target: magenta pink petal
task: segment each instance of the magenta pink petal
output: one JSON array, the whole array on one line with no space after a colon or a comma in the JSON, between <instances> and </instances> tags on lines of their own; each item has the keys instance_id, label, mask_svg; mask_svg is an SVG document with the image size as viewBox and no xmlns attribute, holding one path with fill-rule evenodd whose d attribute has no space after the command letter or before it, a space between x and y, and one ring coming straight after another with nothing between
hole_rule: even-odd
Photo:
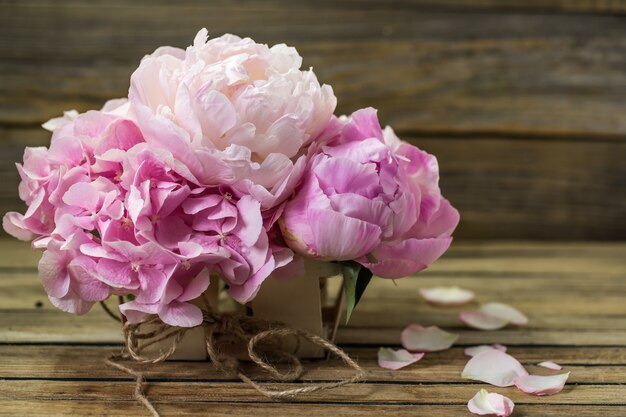
<instances>
[{"instance_id":1,"label":"magenta pink petal","mask_svg":"<svg viewBox=\"0 0 626 417\"><path fill-rule=\"evenodd\" d=\"M435 326L425 327L418 324L411 324L405 328L401 334L401 343L408 351L426 352L439 351L448 349L458 340L459 335L446 332Z\"/></svg>"},{"instance_id":2,"label":"magenta pink petal","mask_svg":"<svg viewBox=\"0 0 626 417\"><path fill-rule=\"evenodd\" d=\"M562 370L562 366L554 362L550 361L545 361L540 363L537 365L548 369L555 370L557 371Z\"/></svg>"},{"instance_id":3,"label":"magenta pink petal","mask_svg":"<svg viewBox=\"0 0 626 417\"><path fill-rule=\"evenodd\" d=\"M317 251L323 258L334 260L349 260L358 258L367 254L380 242L381 231L380 227L357 219L345 216L340 213L328 210L310 210L311 217L316 219L317 223L317 228L313 230L314 234L314 240ZM350 236L350 239L340 237Z\"/></svg>"},{"instance_id":4,"label":"magenta pink petal","mask_svg":"<svg viewBox=\"0 0 626 417\"><path fill-rule=\"evenodd\" d=\"M509 398L496 393L488 393L485 389L481 389L468 403L468 408L471 413L479 415L495 415L499 417L507 417L512 414L514 407L514 403Z\"/></svg>"},{"instance_id":5,"label":"magenta pink petal","mask_svg":"<svg viewBox=\"0 0 626 417\"><path fill-rule=\"evenodd\" d=\"M552 395L562 391L570 373L568 372L564 374L544 376L540 375L524 375L517 377L514 381L515 386L525 393L539 396Z\"/></svg>"},{"instance_id":6,"label":"magenta pink petal","mask_svg":"<svg viewBox=\"0 0 626 417\"><path fill-rule=\"evenodd\" d=\"M407 366L420 360L424 357L425 353L411 353L404 349L395 350L381 347L378 352L378 365L382 368L393 370L397 370Z\"/></svg>"},{"instance_id":7,"label":"magenta pink petal","mask_svg":"<svg viewBox=\"0 0 626 417\"><path fill-rule=\"evenodd\" d=\"M502 387L513 386L516 378L528 375L528 373L520 363L513 357L504 352L495 349L491 349L478 354L470 359L461 373L462 378L475 380L485 382L497 386Z\"/></svg>"}]
</instances>

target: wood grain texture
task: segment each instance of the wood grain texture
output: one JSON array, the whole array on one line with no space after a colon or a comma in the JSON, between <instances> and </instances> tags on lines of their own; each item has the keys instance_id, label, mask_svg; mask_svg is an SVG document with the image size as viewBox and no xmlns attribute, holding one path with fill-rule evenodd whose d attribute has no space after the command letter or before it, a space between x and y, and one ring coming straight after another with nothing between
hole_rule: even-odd
<instances>
[{"instance_id":1,"label":"wood grain texture","mask_svg":"<svg viewBox=\"0 0 626 417\"><path fill-rule=\"evenodd\" d=\"M106 99L126 94L129 75L142 56L163 44L187 47L198 28L206 26L215 34L238 32L268 43L284 42L295 45L305 58L305 66L313 65L320 79L333 85L339 98L339 113L369 105L381 108L381 119L403 132L461 132L514 133L532 135L625 135L624 109L626 28L622 17L546 14L429 12L411 2L374 3L363 1L337 2L333 1L305 2L284 0L267 2L191 1L176 2L114 1L101 2L25 0L4 5L0 20L0 71L1 79L0 123L33 126L71 106L83 110L99 107Z\"/></svg>"},{"instance_id":2,"label":"wood grain texture","mask_svg":"<svg viewBox=\"0 0 626 417\"><path fill-rule=\"evenodd\" d=\"M539 140L535 139L474 137L421 137L406 135L405 139L438 157L441 169L441 185L445 194L461 212L461 222L455 236L462 238L503 238L512 237L542 239L626 239L626 165L622 162L626 151L626 141ZM24 204L17 199L18 175L13 163L21 160L24 146L45 146L49 140L48 132L41 129L0 129L0 141L3 145L3 151L0 155L0 212L15 210L25 212Z\"/></svg>"},{"instance_id":3,"label":"wood grain texture","mask_svg":"<svg viewBox=\"0 0 626 417\"><path fill-rule=\"evenodd\" d=\"M0 2L0 162L0 212L23 209L16 192L18 178L12 163L20 160L23 146L45 145L50 138L36 126L67 109L85 110L99 107L109 98L126 95L129 77L141 57L163 43L183 47L190 43L196 30L206 25L214 35L232 31L270 44L284 42L296 46L305 58L304 66L313 66L322 81L332 84L339 99L338 112L346 113L368 105L380 108L381 121L393 125L403 138L439 156L444 192L463 214L458 237L533 239L624 239L626 235L626 169L622 161L626 151L626 1L563 0L501 1L487 0L395 0L383 3L358 0L304 2L288 0L254 1L145 1L24 0Z\"/></svg>"},{"instance_id":4,"label":"wood grain texture","mask_svg":"<svg viewBox=\"0 0 626 417\"><path fill-rule=\"evenodd\" d=\"M274 417L278 415L283 417L322 416L347 417L364 416L378 417L383 416L406 417L415 417L417 412L430 417L445 417L467 415L467 407L460 405L421 405L417 408L398 405L336 404L258 404L221 403L191 402L173 402L159 405L159 410L166 416L203 416L208 414L212 417L250 416L250 412L253 407L255 417ZM134 402L115 399L105 401L91 400L55 400L0 400L0 415L13 417L27 410L31 416L69 415L80 416L87 415L110 416L144 415L145 411ZM570 417L574 415L578 417L623 417L626 412L626 406L589 406L583 407L566 405L522 404L515 407L515 417Z\"/></svg>"},{"instance_id":5,"label":"wood grain texture","mask_svg":"<svg viewBox=\"0 0 626 417\"><path fill-rule=\"evenodd\" d=\"M626 411L626 289L623 278L626 273L626 243L475 242L455 244L446 256L422 274L398 281L399 289L389 280L374 279L348 327L341 328L338 341L367 371L367 382L307 396L290 403L276 403L261 397L232 375L219 374L208 362L174 361L148 367L126 361L127 365L147 372L148 396L165 416L186 415L249 416L252 406L256 416L282 415L393 416L429 415L434 417L466 414L466 403L481 387L507 395L516 403L516 416L593 416L622 417ZM26 245L0 238L0 415L140 415L145 411L132 399L133 383L127 375L105 365L103 359L121 348L119 324L109 319L99 308L80 318L55 310L46 302L34 269L39 255ZM487 343L504 343L532 374L551 374L536 364L549 359L561 364L571 375L564 392L544 398L526 395L513 388L496 388L459 377L468 358L462 353L465 346ZM477 302L498 301L510 303L529 315L529 326L486 332L467 329L456 319L459 308L436 308L419 299L418 288L437 285L458 285L477 292ZM456 346L447 351L427 354L423 360L399 372L378 368L375 352L380 345L398 346L400 329L410 322L439 325L462 336ZM322 382L349 376L349 371L337 360L305 362L305 380ZM246 363L245 372L264 381L266 376Z\"/></svg>"},{"instance_id":6,"label":"wood grain texture","mask_svg":"<svg viewBox=\"0 0 626 417\"><path fill-rule=\"evenodd\" d=\"M27 374L30 379L55 380L78 379L83 380L128 380L129 376L109 367L102 367L103 358L119 351L119 347L101 346L77 346L33 345L0 345L0 378L20 380ZM564 372L572 372L568 382L574 384L592 384L596 383L617 384L626 380L626 353L621 348L591 347L583 349L579 347L511 347L507 352L515 357L533 374L547 375L554 372L535 365L547 358L564 366ZM463 348L455 347L449 350L428 355L415 366L408 367L400 373L379 368L376 362L376 348L350 347L345 350L351 357L356 358L367 373L367 381L373 382L436 383L464 383L459 373L469 358L463 354ZM176 361L144 366L125 360L127 366L145 371L149 380L170 381L238 382L238 378L233 375L225 375L217 370L208 362L196 362ZM340 360L332 359L320 366L318 361L307 361L306 380L326 381L336 378L348 378L352 373ZM268 376L248 363L243 367L248 375L262 379ZM73 367L60 367L59 364L73 362Z\"/></svg>"}]
</instances>

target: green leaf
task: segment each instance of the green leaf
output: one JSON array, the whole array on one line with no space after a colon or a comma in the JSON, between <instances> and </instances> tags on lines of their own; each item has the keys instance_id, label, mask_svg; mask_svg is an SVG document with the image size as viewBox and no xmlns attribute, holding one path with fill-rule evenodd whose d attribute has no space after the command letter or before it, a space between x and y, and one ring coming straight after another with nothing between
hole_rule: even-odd
<instances>
[{"instance_id":1,"label":"green leaf","mask_svg":"<svg viewBox=\"0 0 626 417\"><path fill-rule=\"evenodd\" d=\"M346 262L342 262L343 284L346 297L346 324L347 324L354 309L360 300L373 275L371 271L354 261L348 261Z\"/></svg>"}]
</instances>

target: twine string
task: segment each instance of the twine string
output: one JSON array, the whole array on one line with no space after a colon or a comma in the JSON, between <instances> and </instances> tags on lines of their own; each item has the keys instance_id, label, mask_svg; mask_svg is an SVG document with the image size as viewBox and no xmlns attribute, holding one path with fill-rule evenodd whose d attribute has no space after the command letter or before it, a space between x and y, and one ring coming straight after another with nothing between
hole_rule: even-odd
<instances>
[{"instance_id":1,"label":"twine string","mask_svg":"<svg viewBox=\"0 0 626 417\"><path fill-rule=\"evenodd\" d=\"M204 303L203 314L203 322L198 327L203 327L205 334L205 344L207 355L217 369L224 373L236 375L243 381L268 398L281 400L293 398L305 394L338 387L363 380L366 372L339 347L326 339L307 331L292 328L283 323L241 315L219 314L212 312L208 303ZM131 359L142 364L154 364L165 361L175 353L186 332L194 328L172 327L162 322L155 314L138 323L123 322L123 330L125 345L123 352L105 359L107 364L134 377L135 381L134 397L155 417L160 415L145 394L145 380L143 372L124 366L118 361ZM220 346L225 338L234 346L247 347L246 357L270 375L275 381L292 382L300 378L304 371L302 364L295 354L274 348L268 349L273 343L278 346L280 341L289 337L305 340L337 356L349 367L354 370L354 374L349 378L327 383L308 383L298 388L286 389L275 389L254 380L241 369L240 361L233 352L220 350ZM276 362L286 362L288 366L285 371L278 370ZM272 356L276 361L271 361L267 356ZM158 345L159 349L153 349Z\"/></svg>"}]
</instances>

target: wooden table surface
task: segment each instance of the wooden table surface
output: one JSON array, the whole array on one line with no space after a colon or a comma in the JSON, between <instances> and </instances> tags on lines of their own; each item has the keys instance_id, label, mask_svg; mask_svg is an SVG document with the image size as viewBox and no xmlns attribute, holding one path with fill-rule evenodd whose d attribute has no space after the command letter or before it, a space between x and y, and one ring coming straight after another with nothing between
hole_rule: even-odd
<instances>
[{"instance_id":1,"label":"wooden table surface","mask_svg":"<svg viewBox=\"0 0 626 417\"><path fill-rule=\"evenodd\" d=\"M366 105L378 108L381 123L392 125L400 137L437 156L441 170L441 183L444 194L459 210L463 218L454 236L485 239L625 240L626 236L626 39L626 0L202 0L0 0L0 212L24 209L17 197L18 175L13 163L21 160L24 146L48 146L51 135L39 126L68 109L83 111L100 108L108 98L127 96L130 76L143 56L161 45L188 46L199 28L207 27L212 37L230 32L272 45L283 42L296 47L303 57L303 68L313 67L320 81L332 85L338 99L337 114L348 114Z\"/></svg>"},{"instance_id":2,"label":"wooden table surface","mask_svg":"<svg viewBox=\"0 0 626 417\"><path fill-rule=\"evenodd\" d=\"M348 327L340 328L339 342L367 371L367 382L308 395L286 403L265 399L235 377L218 373L208 362L170 362L149 368L147 395L163 415L258 416L456 416L469 415L465 404L481 387L509 396L516 404L514 416L625 416L626 408L626 243L459 242L455 243L447 255L420 276L397 281L374 280ZM87 316L77 317L55 310L47 300L35 273L38 254L19 242L0 239L0 415L14 416L59 415L149 415L133 398L133 381L126 375L105 365L103 359L121 347L119 326L96 307ZM486 343L501 343L533 373L551 373L535 364L548 360L562 364L571 375L564 391L552 397L527 396L514 388L499 388L459 378L466 359L463 347ZM527 327L488 332L467 329L458 319L459 308L433 308L420 299L417 289L437 285L457 285L477 292L477 302L497 301L509 303L528 315L531 321ZM458 344L448 351L428 354L423 360L401 371L380 370L375 363L378 346L398 346L401 328L412 322L440 326L461 335ZM305 380L328 381L349 375L337 360L306 362Z\"/></svg>"}]
</instances>

